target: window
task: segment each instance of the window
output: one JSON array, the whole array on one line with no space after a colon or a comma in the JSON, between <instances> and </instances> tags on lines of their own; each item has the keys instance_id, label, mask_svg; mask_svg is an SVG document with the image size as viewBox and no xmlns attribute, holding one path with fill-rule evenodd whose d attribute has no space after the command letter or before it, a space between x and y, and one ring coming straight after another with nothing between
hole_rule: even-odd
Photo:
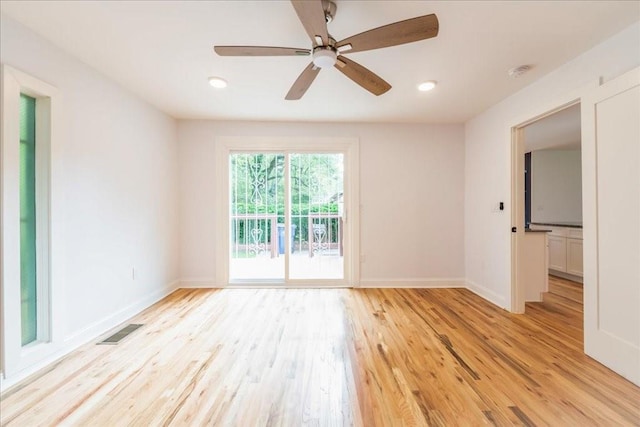
<instances>
[{"instance_id":1,"label":"window","mask_svg":"<svg viewBox=\"0 0 640 427\"><path fill-rule=\"evenodd\" d=\"M19 183L20 205L20 283L21 305L21 341L23 346L33 342L37 340L37 287L36 212L36 99L21 93L20 100L20 112Z\"/></svg>"},{"instance_id":2,"label":"window","mask_svg":"<svg viewBox=\"0 0 640 427\"><path fill-rule=\"evenodd\" d=\"M5 379L9 379L31 368L57 352L53 337L60 336L60 327L54 324L54 313L59 313L56 307L49 265L51 256L50 221L50 154L54 139L52 123L57 99L57 88L7 65L2 65L1 91L2 117L0 153L1 219L0 243L2 247L2 264L0 270L0 313L3 320L0 336L0 367Z\"/></svg>"}]
</instances>

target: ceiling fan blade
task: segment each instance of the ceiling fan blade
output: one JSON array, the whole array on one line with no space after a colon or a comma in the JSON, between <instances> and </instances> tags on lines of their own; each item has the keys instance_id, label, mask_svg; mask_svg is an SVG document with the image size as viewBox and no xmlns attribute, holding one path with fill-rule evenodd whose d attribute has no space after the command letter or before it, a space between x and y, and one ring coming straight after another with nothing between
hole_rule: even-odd
<instances>
[{"instance_id":1,"label":"ceiling fan blade","mask_svg":"<svg viewBox=\"0 0 640 427\"><path fill-rule=\"evenodd\" d=\"M437 36L439 28L438 20L435 14L431 14L393 23L380 27L352 36L337 43L336 46L343 54L394 46L426 39ZM352 45L349 50L347 45Z\"/></svg>"},{"instance_id":2,"label":"ceiling fan blade","mask_svg":"<svg viewBox=\"0 0 640 427\"><path fill-rule=\"evenodd\" d=\"M214 51L221 56L307 56L311 53L310 49L304 49L280 47L252 46L214 46Z\"/></svg>"},{"instance_id":3,"label":"ceiling fan blade","mask_svg":"<svg viewBox=\"0 0 640 427\"><path fill-rule=\"evenodd\" d=\"M346 76L365 89L377 96L383 94L391 89L391 85L371 71L359 64L341 55L338 58L334 66Z\"/></svg>"},{"instance_id":4,"label":"ceiling fan blade","mask_svg":"<svg viewBox=\"0 0 640 427\"><path fill-rule=\"evenodd\" d=\"M312 61L303 71L299 76L292 86L285 98L285 100L297 100L301 98L306 92L316 77L320 70L320 68L315 66Z\"/></svg>"},{"instance_id":5,"label":"ceiling fan blade","mask_svg":"<svg viewBox=\"0 0 640 427\"><path fill-rule=\"evenodd\" d=\"M324 45L328 44L328 33L324 10L322 4L322 0L290 0L300 20L314 45ZM319 42L316 37L321 37Z\"/></svg>"}]
</instances>

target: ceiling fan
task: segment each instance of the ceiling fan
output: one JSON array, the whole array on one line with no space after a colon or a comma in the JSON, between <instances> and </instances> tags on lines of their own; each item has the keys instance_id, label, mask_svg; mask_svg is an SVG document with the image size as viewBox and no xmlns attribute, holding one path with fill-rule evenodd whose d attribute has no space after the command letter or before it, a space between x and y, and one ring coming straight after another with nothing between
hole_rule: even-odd
<instances>
[{"instance_id":1,"label":"ceiling fan","mask_svg":"<svg viewBox=\"0 0 640 427\"><path fill-rule=\"evenodd\" d=\"M336 4L329 0L290 0L312 43L313 49L258 46L214 46L214 51L221 56L312 56L312 61L302 72L286 95L285 100L298 100L303 96L321 69L333 66L360 86L377 96L389 91L391 85L371 71L356 62L345 57L345 54L399 45L426 39L437 36L439 28L438 20L435 14L426 15L397 22L360 33L337 42L328 32L327 25L334 17L337 9Z\"/></svg>"}]
</instances>

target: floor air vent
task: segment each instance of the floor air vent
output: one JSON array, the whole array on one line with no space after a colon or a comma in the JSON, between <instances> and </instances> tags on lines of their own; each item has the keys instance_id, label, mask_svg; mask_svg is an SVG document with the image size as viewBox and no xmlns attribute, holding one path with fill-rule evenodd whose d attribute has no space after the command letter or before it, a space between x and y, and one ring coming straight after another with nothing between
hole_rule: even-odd
<instances>
[{"instance_id":1,"label":"floor air vent","mask_svg":"<svg viewBox=\"0 0 640 427\"><path fill-rule=\"evenodd\" d=\"M144 325L140 324L129 324L119 331L102 341L97 343L99 345L115 345L117 344L129 335Z\"/></svg>"}]
</instances>

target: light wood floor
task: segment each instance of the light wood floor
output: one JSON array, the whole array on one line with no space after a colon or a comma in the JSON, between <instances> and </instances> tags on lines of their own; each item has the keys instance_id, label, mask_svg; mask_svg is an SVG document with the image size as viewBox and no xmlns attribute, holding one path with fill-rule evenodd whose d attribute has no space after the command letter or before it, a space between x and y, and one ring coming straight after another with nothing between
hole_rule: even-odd
<instances>
[{"instance_id":1,"label":"light wood floor","mask_svg":"<svg viewBox=\"0 0 640 427\"><path fill-rule=\"evenodd\" d=\"M546 309L542 303L527 306L527 315L511 315L463 289L311 290L231 289L223 290L180 290L131 320L145 325L117 346L86 345L44 373L1 397L1 425L18 426L57 425L107 426L130 425L149 426L162 425L313 426L336 425L391 426L416 425L532 425L603 426L640 424L640 389L582 354L582 337L569 313Z\"/></svg>"}]
</instances>

